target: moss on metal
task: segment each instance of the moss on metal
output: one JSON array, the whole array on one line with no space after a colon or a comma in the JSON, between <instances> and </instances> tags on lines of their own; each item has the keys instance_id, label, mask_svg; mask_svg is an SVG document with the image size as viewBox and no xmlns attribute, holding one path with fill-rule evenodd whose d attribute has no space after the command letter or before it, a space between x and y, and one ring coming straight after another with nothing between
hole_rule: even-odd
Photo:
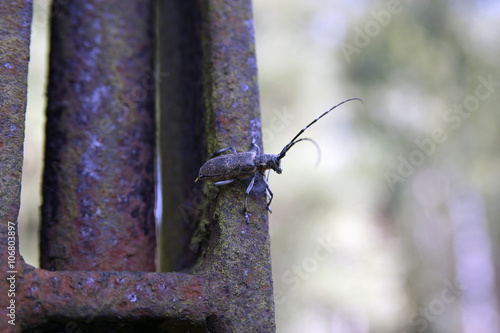
<instances>
[{"instance_id":1,"label":"moss on metal","mask_svg":"<svg viewBox=\"0 0 500 333\"><path fill-rule=\"evenodd\" d=\"M221 188L220 193L215 202L209 201L205 219L210 220L209 240L205 244L202 257L195 271L213 281L219 281L209 299L220 315L214 325L235 332L253 331L270 332L275 330L268 220L265 202L265 188L259 179L248 199L248 205L250 213L250 224L246 223L243 213L244 193L249 182L237 181ZM239 152L248 150L254 137L261 146L261 135L258 90L251 5L249 1L211 1L204 4L206 12L203 39L205 60L205 78L204 85L206 109L206 126L208 154L224 147L233 146Z\"/></svg>"}]
</instances>

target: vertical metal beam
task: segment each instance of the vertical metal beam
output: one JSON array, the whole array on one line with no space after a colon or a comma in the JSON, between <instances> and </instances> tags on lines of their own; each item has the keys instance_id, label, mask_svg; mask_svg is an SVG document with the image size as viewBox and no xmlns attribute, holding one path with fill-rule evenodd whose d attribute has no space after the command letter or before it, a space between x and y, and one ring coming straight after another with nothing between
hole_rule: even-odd
<instances>
[{"instance_id":1,"label":"vertical metal beam","mask_svg":"<svg viewBox=\"0 0 500 333\"><path fill-rule=\"evenodd\" d=\"M43 178L43 193L41 243L41 268L53 270L155 271L154 168L155 136L154 93L155 89L153 19L153 1L135 0L84 1L54 2L53 6L46 136L45 168Z\"/></svg>"},{"instance_id":2,"label":"vertical metal beam","mask_svg":"<svg viewBox=\"0 0 500 333\"><path fill-rule=\"evenodd\" d=\"M250 215L250 223L246 223L243 213L244 194L249 181L236 181L221 188L217 200L213 202L211 192L208 196L209 204L201 221L210 221L200 228L206 231L206 239L202 244L202 258L194 271L218 284L209 299L212 305L217 311L217 315L208 318L208 325L218 332L274 332L275 326L268 218L265 190L262 180L258 179L248 199ZM221 148L232 146L239 151L249 150L253 138L262 148L260 115L251 0L202 0L204 72L204 98L207 111L206 115L207 155Z\"/></svg>"},{"instance_id":3,"label":"vertical metal beam","mask_svg":"<svg viewBox=\"0 0 500 333\"><path fill-rule=\"evenodd\" d=\"M163 267L168 270L190 267L182 259L193 258L187 247L191 239L191 250L196 250L200 258L194 268L195 274L203 276L213 283L207 299L213 312L207 319L208 327L217 332L273 332L275 326L268 221L263 183L258 180L249 199L251 224L246 224L242 211L245 190L249 181L238 181L223 187L216 201L212 200L214 194L212 185L204 184L203 191L193 181L200 167L211 153L220 148L234 146L240 151L248 150L254 137L261 146L261 129L251 0L208 0L188 1L184 4L170 0L163 0L160 9L160 45L161 73L168 74L161 87L161 126L163 201ZM200 120L203 120L205 133L200 133ZM198 228L191 237L193 221Z\"/></svg>"},{"instance_id":4,"label":"vertical metal beam","mask_svg":"<svg viewBox=\"0 0 500 333\"><path fill-rule=\"evenodd\" d=\"M18 217L20 201L26 102L31 18L32 14L32 2L28 0L0 1L0 259L1 266L0 295L0 332L13 332L20 331L19 325L12 325L17 323L16 312L21 305L16 295L22 259L19 253L18 236Z\"/></svg>"}]
</instances>

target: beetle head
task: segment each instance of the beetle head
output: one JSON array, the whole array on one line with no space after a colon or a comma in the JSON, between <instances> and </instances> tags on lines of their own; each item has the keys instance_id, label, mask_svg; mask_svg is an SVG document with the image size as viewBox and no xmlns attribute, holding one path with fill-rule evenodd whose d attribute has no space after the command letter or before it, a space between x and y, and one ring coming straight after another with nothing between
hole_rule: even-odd
<instances>
[{"instance_id":1,"label":"beetle head","mask_svg":"<svg viewBox=\"0 0 500 333\"><path fill-rule=\"evenodd\" d=\"M281 175L282 171L280 163L281 162L277 155L269 154L264 154L256 156L255 163L256 164L259 171L263 172L266 170L271 169L275 171L277 173Z\"/></svg>"}]
</instances>

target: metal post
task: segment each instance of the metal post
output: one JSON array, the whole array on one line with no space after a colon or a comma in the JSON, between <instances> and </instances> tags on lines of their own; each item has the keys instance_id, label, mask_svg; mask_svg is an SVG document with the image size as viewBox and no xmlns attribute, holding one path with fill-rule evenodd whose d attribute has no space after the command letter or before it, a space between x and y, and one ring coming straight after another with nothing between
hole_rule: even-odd
<instances>
[{"instance_id":1,"label":"metal post","mask_svg":"<svg viewBox=\"0 0 500 333\"><path fill-rule=\"evenodd\" d=\"M154 66L153 1L135 0L118 0L102 1L90 1L54 2L53 7L46 135L46 149L43 188L41 243L41 267L50 270L139 271L155 271L155 189L154 182L155 126L154 99L155 85Z\"/></svg>"}]
</instances>

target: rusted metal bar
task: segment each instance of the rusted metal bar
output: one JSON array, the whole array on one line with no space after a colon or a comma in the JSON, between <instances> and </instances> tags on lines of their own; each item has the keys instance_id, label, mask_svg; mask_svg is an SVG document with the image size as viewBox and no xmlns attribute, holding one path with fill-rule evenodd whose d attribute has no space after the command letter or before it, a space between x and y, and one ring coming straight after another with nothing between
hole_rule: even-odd
<instances>
[{"instance_id":1,"label":"rusted metal bar","mask_svg":"<svg viewBox=\"0 0 500 333\"><path fill-rule=\"evenodd\" d=\"M0 332L15 332L20 331L18 323L17 311L21 305L16 295L22 258L19 254L18 235L18 216L20 204L21 179L22 171L27 85L31 18L32 14L32 2L28 0L0 1L0 259L1 266L0 293Z\"/></svg>"},{"instance_id":2,"label":"rusted metal bar","mask_svg":"<svg viewBox=\"0 0 500 333\"><path fill-rule=\"evenodd\" d=\"M155 332L166 330L188 320L190 329L204 328L206 317L211 314L206 297L209 289L209 281L202 277L189 274L173 273L119 272L53 272L34 269L27 266L20 278L19 301L23 306L18 312L19 317L27 319L23 323L23 328L27 330L39 329L44 332L61 332L70 327L74 331L109 332L121 327L128 332L132 327L151 330Z\"/></svg>"},{"instance_id":3,"label":"rusted metal bar","mask_svg":"<svg viewBox=\"0 0 500 333\"><path fill-rule=\"evenodd\" d=\"M185 265L180 261L188 255L185 239L191 239L191 250L198 250L199 259L192 271L212 282L207 297L212 314L207 317L207 326L216 332L274 332L275 326L268 221L263 183L258 180L249 198L250 224L246 223L243 213L244 193L249 181L235 182L222 188L216 202L212 201L213 193L209 184L203 192L193 182L199 168L211 153L221 148L232 146L241 152L249 149L253 137L261 145L261 129L251 0L203 0L183 5L171 0L164 1L161 19L173 21L160 26L160 39L170 44L161 45L163 73L169 74L161 90L161 136L163 172L164 212L163 246L164 268L169 269ZM198 220L198 228L192 238L189 230L181 225L179 208L189 222ZM199 133L199 122L203 118L205 133ZM204 104L198 105L197 96L202 96ZM201 65L201 74L196 68Z\"/></svg>"},{"instance_id":4,"label":"rusted metal bar","mask_svg":"<svg viewBox=\"0 0 500 333\"><path fill-rule=\"evenodd\" d=\"M46 137L45 167L44 171L41 240L41 267L50 270L155 271L154 167L155 135L154 93L155 85L154 66L153 1L135 0L104 0L54 2L53 7Z\"/></svg>"},{"instance_id":5,"label":"rusted metal bar","mask_svg":"<svg viewBox=\"0 0 500 333\"><path fill-rule=\"evenodd\" d=\"M250 224L246 223L243 213L244 194L249 181L237 181L221 188L220 193L215 203L209 205L202 220L211 222L202 228L207 230L208 239L202 247L203 256L194 271L212 281L219 282L209 300L217 310L217 315L208 319L209 325L219 332L273 332L275 327L268 218L264 185L259 178L249 197ZM253 137L262 147L259 101L251 0L212 0L203 2L202 11L203 15L204 93L206 110L207 155L221 148L232 146L239 151L249 150Z\"/></svg>"}]
</instances>

